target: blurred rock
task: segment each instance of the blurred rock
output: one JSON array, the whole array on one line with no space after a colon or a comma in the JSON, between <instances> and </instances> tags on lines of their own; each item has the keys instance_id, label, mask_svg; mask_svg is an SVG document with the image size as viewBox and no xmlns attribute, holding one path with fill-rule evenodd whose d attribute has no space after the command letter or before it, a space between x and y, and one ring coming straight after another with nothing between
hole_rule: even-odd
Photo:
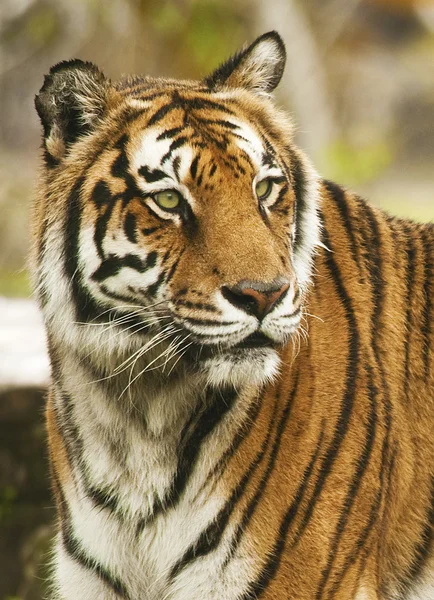
<instances>
[{"instance_id":1,"label":"blurred rock","mask_svg":"<svg viewBox=\"0 0 434 600\"><path fill-rule=\"evenodd\" d=\"M22 600L41 600L45 595L47 553L53 532L54 513L49 481L44 420L44 407L46 388L49 376L49 366L42 322L35 303L29 300L13 300L0 298L0 562L1 566L0 587L0 599L11 598Z\"/></svg>"},{"instance_id":2,"label":"blurred rock","mask_svg":"<svg viewBox=\"0 0 434 600\"><path fill-rule=\"evenodd\" d=\"M0 589L0 598L16 598L20 600L41 600L44 596L47 556L49 541L53 535L51 525L54 521L54 513L49 481L43 412L45 391L37 388L16 389L0 393L0 562L1 566Z\"/></svg>"}]
</instances>

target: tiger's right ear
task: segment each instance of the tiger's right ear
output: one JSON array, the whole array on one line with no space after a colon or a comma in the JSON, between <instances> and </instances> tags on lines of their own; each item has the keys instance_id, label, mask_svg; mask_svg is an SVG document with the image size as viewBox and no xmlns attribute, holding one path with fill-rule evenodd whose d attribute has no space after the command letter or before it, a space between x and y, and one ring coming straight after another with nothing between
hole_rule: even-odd
<instances>
[{"instance_id":1,"label":"tiger's right ear","mask_svg":"<svg viewBox=\"0 0 434 600\"><path fill-rule=\"evenodd\" d=\"M60 62L51 68L39 93L35 98L35 106L42 123L44 131L44 141L47 154L47 160L53 164L57 164L62 159L70 145L83 135L91 131L102 117L106 108L110 83L94 64L76 59Z\"/></svg>"}]
</instances>

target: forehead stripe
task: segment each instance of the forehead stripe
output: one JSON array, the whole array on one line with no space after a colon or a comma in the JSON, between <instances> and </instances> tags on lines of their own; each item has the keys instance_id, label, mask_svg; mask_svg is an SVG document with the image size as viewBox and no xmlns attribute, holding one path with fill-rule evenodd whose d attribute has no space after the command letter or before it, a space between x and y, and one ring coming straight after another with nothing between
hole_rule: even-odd
<instances>
[{"instance_id":1,"label":"forehead stripe","mask_svg":"<svg viewBox=\"0 0 434 600\"><path fill-rule=\"evenodd\" d=\"M151 183L169 177L166 173L158 169L152 170L145 166L139 167L138 173L145 178L147 183Z\"/></svg>"},{"instance_id":2,"label":"forehead stripe","mask_svg":"<svg viewBox=\"0 0 434 600\"><path fill-rule=\"evenodd\" d=\"M155 124L165 117L168 113L176 109L177 108L179 108L179 104L177 102L173 102L171 103L163 106L155 112L153 116L148 120L147 126L149 127Z\"/></svg>"},{"instance_id":3,"label":"forehead stripe","mask_svg":"<svg viewBox=\"0 0 434 600\"><path fill-rule=\"evenodd\" d=\"M165 155L162 157L161 162L162 164L168 160L176 149L182 146L187 142L188 142L188 138L185 136L183 136L177 139L178 140L173 141Z\"/></svg>"},{"instance_id":4,"label":"forehead stripe","mask_svg":"<svg viewBox=\"0 0 434 600\"><path fill-rule=\"evenodd\" d=\"M167 130L158 135L159 136L155 139L158 141L165 139L174 137L176 135L185 129L183 126L179 126L181 127L175 127Z\"/></svg>"}]
</instances>

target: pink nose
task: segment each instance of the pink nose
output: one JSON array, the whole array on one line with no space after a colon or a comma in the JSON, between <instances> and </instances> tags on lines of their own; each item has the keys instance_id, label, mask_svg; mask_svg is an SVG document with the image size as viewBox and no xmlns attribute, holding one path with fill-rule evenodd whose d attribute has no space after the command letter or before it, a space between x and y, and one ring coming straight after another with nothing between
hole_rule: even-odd
<instances>
[{"instance_id":1,"label":"pink nose","mask_svg":"<svg viewBox=\"0 0 434 600\"><path fill-rule=\"evenodd\" d=\"M277 282L266 283L251 281L243 281L231 287L225 286L222 287L222 295L232 304L250 314L255 315L259 319L263 319L272 309L285 293L288 289L290 285L289 281L284 280L284 284L281 279Z\"/></svg>"}]
</instances>

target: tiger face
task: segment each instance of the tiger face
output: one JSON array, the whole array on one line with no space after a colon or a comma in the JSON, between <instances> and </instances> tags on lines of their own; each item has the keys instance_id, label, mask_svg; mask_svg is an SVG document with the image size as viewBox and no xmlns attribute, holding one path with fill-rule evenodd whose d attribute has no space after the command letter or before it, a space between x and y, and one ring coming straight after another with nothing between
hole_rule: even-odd
<instances>
[{"instance_id":1,"label":"tiger face","mask_svg":"<svg viewBox=\"0 0 434 600\"><path fill-rule=\"evenodd\" d=\"M319 241L315 174L292 144L290 123L273 105L269 95L280 79L285 57L280 38L268 33L201 82L138 79L112 84L92 65L78 61L54 66L35 102L44 125L48 188L45 221L57 225L44 231L46 246L40 250L39 287L49 315L54 319L59 313L59 301L70 314L70 321L87 334L94 322L112 322L118 331L117 345L136 348L166 346L165 361L176 361L206 376L207 382L215 386L266 381L278 371L279 350L297 330L301 321L303 296L309 281L312 256ZM60 230L66 242L66 257L62 253L55 239Z\"/></svg>"}]
</instances>

